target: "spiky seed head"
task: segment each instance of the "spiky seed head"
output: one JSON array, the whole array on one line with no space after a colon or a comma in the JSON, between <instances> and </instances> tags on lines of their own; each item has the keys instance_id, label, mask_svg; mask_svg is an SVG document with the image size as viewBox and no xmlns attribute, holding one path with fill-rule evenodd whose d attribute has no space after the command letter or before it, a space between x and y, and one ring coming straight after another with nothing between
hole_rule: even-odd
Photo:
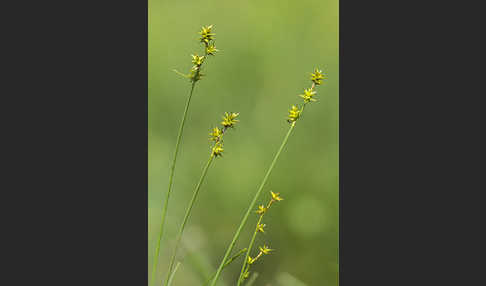
<instances>
[{"instance_id":1,"label":"spiky seed head","mask_svg":"<svg viewBox=\"0 0 486 286\"><path fill-rule=\"evenodd\" d=\"M258 224L257 227L257 231L263 233L265 232L264 229L266 225L267 224Z\"/></svg>"},{"instance_id":2,"label":"spiky seed head","mask_svg":"<svg viewBox=\"0 0 486 286\"><path fill-rule=\"evenodd\" d=\"M317 100L312 97L316 95L316 91L312 88L308 88L310 89L304 89L304 94L298 95L303 98L305 103L307 103L311 101L315 101Z\"/></svg>"},{"instance_id":3,"label":"spiky seed head","mask_svg":"<svg viewBox=\"0 0 486 286\"><path fill-rule=\"evenodd\" d=\"M211 40L214 40L214 33L211 33L211 28L212 30L213 25L208 25L210 26L202 27L202 29L199 33L201 36L201 42L205 43L205 45L208 45Z\"/></svg>"},{"instance_id":4,"label":"spiky seed head","mask_svg":"<svg viewBox=\"0 0 486 286\"><path fill-rule=\"evenodd\" d=\"M191 55L192 57L192 63L198 67L200 67L204 61L204 56L198 56L197 54L195 55Z\"/></svg>"},{"instance_id":5,"label":"spiky seed head","mask_svg":"<svg viewBox=\"0 0 486 286\"><path fill-rule=\"evenodd\" d=\"M209 133L210 137L211 142L212 141L216 141L215 142L219 141L222 134L223 134L221 129L217 127L214 127L212 131Z\"/></svg>"},{"instance_id":6,"label":"spiky seed head","mask_svg":"<svg viewBox=\"0 0 486 286\"><path fill-rule=\"evenodd\" d=\"M212 155L216 157L218 157L218 156L222 157L224 149L223 148L223 144L221 142L217 142L219 143L216 143L212 149Z\"/></svg>"},{"instance_id":7,"label":"spiky seed head","mask_svg":"<svg viewBox=\"0 0 486 286\"><path fill-rule=\"evenodd\" d=\"M314 84L318 85L322 84L322 80L325 79L327 79L327 75L323 74L322 71L316 68L314 73L311 73L311 80Z\"/></svg>"},{"instance_id":8,"label":"spiky seed head","mask_svg":"<svg viewBox=\"0 0 486 286\"><path fill-rule=\"evenodd\" d=\"M261 253L266 254L264 255L268 254L272 251L274 251L274 249L272 249L268 248L265 244L263 247L259 247Z\"/></svg>"},{"instance_id":9,"label":"spiky seed head","mask_svg":"<svg viewBox=\"0 0 486 286\"><path fill-rule=\"evenodd\" d=\"M239 113L225 112L225 115L221 118L223 118L223 121L221 123L225 128L234 127L234 125L240 121L235 118L238 117Z\"/></svg>"},{"instance_id":10,"label":"spiky seed head","mask_svg":"<svg viewBox=\"0 0 486 286\"><path fill-rule=\"evenodd\" d=\"M280 201L284 199L279 196L281 194L279 193L275 193L272 191L270 191L272 198L274 201Z\"/></svg>"},{"instance_id":11,"label":"spiky seed head","mask_svg":"<svg viewBox=\"0 0 486 286\"><path fill-rule=\"evenodd\" d=\"M297 121L299 119L301 112L297 106L293 105L289 111L288 122L291 123Z\"/></svg>"},{"instance_id":12,"label":"spiky seed head","mask_svg":"<svg viewBox=\"0 0 486 286\"><path fill-rule=\"evenodd\" d=\"M206 49L206 54L211 55L215 55L215 53L219 51L218 48L217 50L214 44L210 44L208 45L207 45L205 49Z\"/></svg>"},{"instance_id":13,"label":"spiky seed head","mask_svg":"<svg viewBox=\"0 0 486 286\"><path fill-rule=\"evenodd\" d=\"M255 212L258 214L262 214L265 213L267 209L264 205L261 205L257 208L259 209Z\"/></svg>"}]
</instances>

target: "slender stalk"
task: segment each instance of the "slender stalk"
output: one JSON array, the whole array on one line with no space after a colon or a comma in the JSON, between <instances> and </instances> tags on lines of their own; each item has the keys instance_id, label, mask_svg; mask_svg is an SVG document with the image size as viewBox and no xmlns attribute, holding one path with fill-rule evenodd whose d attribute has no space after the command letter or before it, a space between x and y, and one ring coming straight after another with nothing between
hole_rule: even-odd
<instances>
[{"instance_id":1,"label":"slender stalk","mask_svg":"<svg viewBox=\"0 0 486 286\"><path fill-rule=\"evenodd\" d=\"M191 200L187 209L182 223L178 232L175 245L173 254L171 258L168 271L166 280L164 285L167 285L175 260L178 248L179 247L183 232L188 219L202 184L213 160L217 155L213 149L221 142L223 137L225 133L229 126L225 126L221 131L221 133L213 145L211 153L207 163L203 170L203 172L197 185L193 193Z\"/></svg>"},{"instance_id":2,"label":"slender stalk","mask_svg":"<svg viewBox=\"0 0 486 286\"><path fill-rule=\"evenodd\" d=\"M174 270L172 274L169 279L168 284L168 286L170 286L171 285L176 272L177 272L178 268L179 267L181 263L179 261L176 265Z\"/></svg>"},{"instance_id":3,"label":"slender stalk","mask_svg":"<svg viewBox=\"0 0 486 286\"><path fill-rule=\"evenodd\" d=\"M198 194L201 186L205 178L211 164L213 161L215 155L211 154L209 159L206 164L204 168L201 176L197 184L194 192L188 207L185 214L183 221L178 232L173 254L170 261L169 268L167 275L166 282L165 280L164 286L168 284L170 276L175 260L177 252L182 236L185 226L189 217L195 201Z\"/></svg>"},{"instance_id":4,"label":"slender stalk","mask_svg":"<svg viewBox=\"0 0 486 286\"><path fill-rule=\"evenodd\" d=\"M246 252L247 248L244 248L237 253L226 262L223 267L224 268L230 264L241 255ZM210 277L203 285L207 285L213 279L216 274L216 272L214 272Z\"/></svg>"},{"instance_id":5,"label":"slender stalk","mask_svg":"<svg viewBox=\"0 0 486 286\"><path fill-rule=\"evenodd\" d=\"M245 256L238 280L237 286L241 285L242 281L243 281L243 274L244 274L248 259L249 256L251 252L252 247L258 231L256 228L255 231L250 242L248 249ZM263 217L263 213L262 216L261 214L257 223L257 228L260 223L261 223Z\"/></svg>"},{"instance_id":6,"label":"slender stalk","mask_svg":"<svg viewBox=\"0 0 486 286\"><path fill-rule=\"evenodd\" d=\"M270 174L274 167L276 162L288 140L288 139L294 128L296 122L294 121L291 125L284 139L273 160L267 172L264 177L262 182L254 197L237 230L225 254L224 258L223 258L214 278L209 286L215 286L224 265L224 263L230 254L234 247L238 238L239 238L241 231L245 224L247 220L249 215L253 209L256 202Z\"/></svg>"},{"instance_id":7,"label":"slender stalk","mask_svg":"<svg viewBox=\"0 0 486 286\"><path fill-rule=\"evenodd\" d=\"M170 171L169 180L169 184L168 189L162 211L161 224L159 235L156 247L155 255L153 265L151 283L150 285L154 285L159 255L160 249L161 241L163 234L168 204L172 187L173 180L179 147L182 137L184 127L189 107L192 97L196 81L191 84L191 90L186 102L184 111L177 138L174 155Z\"/></svg>"}]
</instances>

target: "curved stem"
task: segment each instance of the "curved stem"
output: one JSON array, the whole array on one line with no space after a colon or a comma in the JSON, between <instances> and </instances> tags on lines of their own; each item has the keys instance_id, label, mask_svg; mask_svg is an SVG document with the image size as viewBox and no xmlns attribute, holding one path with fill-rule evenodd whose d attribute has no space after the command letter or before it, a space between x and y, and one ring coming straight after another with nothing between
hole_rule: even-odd
<instances>
[{"instance_id":1,"label":"curved stem","mask_svg":"<svg viewBox=\"0 0 486 286\"><path fill-rule=\"evenodd\" d=\"M161 224L159 235L156 247L155 255L153 265L151 283L150 285L154 285L160 249L161 241L163 234L165 224L165 220L167 212L168 202L170 197L175 169L179 147L182 137L182 135L189 107L195 86L195 82L192 82L190 93L187 99L182 119L179 130L175 148L174 156L171 167L170 171L169 180L169 185L162 211Z\"/></svg>"},{"instance_id":2,"label":"curved stem","mask_svg":"<svg viewBox=\"0 0 486 286\"><path fill-rule=\"evenodd\" d=\"M201 186L205 178L209 168L215 156L211 154L209 159L206 164L204 168L201 176L197 184L190 202L185 214L183 221L178 232L175 245L173 254L170 261L169 268L167 275L166 282L165 280L164 286L168 284L170 276L175 260L177 252L182 236L185 226L189 217L194 204L198 194Z\"/></svg>"},{"instance_id":3,"label":"curved stem","mask_svg":"<svg viewBox=\"0 0 486 286\"><path fill-rule=\"evenodd\" d=\"M247 220L249 215L253 208L270 174L274 167L276 162L288 140L289 137L292 131L295 126L295 122L293 122L290 127L284 139L273 160L265 176L264 177L262 182L253 199L238 228L227 250L223 259L222 260L214 278L210 286L215 286L216 283L219 277L225 262L233 249L236 243L236 242L240 235L241 231L245 224Z\"/></svg>"}]
</instances>

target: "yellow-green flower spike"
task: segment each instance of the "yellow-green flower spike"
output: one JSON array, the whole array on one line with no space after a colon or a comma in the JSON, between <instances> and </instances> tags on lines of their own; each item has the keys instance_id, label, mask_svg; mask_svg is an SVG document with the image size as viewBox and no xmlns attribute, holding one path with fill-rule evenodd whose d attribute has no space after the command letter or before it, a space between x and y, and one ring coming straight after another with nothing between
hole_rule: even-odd
<instances>
[{"instance_id":1,"label":"yellow-green flower spike","mask_svg":"<svg viewBox=\"0 0 486 286\"><path fill-rule=\"evenodd\" d=\"M235 118L240 114L238 113L231 113L225 112L225 114L223 117L223 121L220 123L226 128L233 127L233 125L240 121Z\"/></svg>"},{"instance_id":2,"label":"yellow-green flower spike","mask_svg":"<svg viewBox=\"0 0 486 286\"><path fill-rule=\"evenodd\" d=\"M259 209L255 212L258 214L262 214L266 212L267 208L265 206L261 205L257 208Z\"/></svg>"},{"instance_id":3,"label":"yellow-green flower spike","mask_svg":"<svg viewBox=\"0 0 486 286\"><path fill-rule=\"evenodd\" d=\"M300 116L301 111L294 105L293 105L289 111L289 115L288 122L291 123L297 121L297 120Z\"/></svg>"},{"instance_id":4,"label":"yellow-green flower spike","mask_svg":"<svg viewBox=\"0 0 486 286\"><path fill-rule=\"evenodd\" d=\"M251 256L248 256L247 263L250 265L255 261Z\"/></svg>"},{"instance_id":5,"label":"yellow-green flower spike","mask_svg":"<svg viewBox=\"0 0 486 286\"><path fill-rule=\"evenodd\" d=\"M198 56L197 54L195 55L191 55L192 57L192 63L196 65L197 67L201 66L204 60L204 56Z\"/></svg>"},{"instance_id":6,"label":"yellow-green flower spike","mask_svg":"<svg viewBox=\"0 0 486 286\"><path fill-rule=\"evenodd\" d=\"M310 89L304 89L304 94L298 95L303 98L305 103L307 103L311 101L315 101L317 100L312 97L316 95L316 91L312 88L308 88Z\"/></svg>"},{"instance_id":7,"label":"yellow-green flower spike","mask_svg":"<svg viewBox=\"0 0 486 286\"><path fill-rule=\"evenodd\" d=\"M269 249L265 244L263 247L259 247L260 251L261 252L266 255L267 254L268 254L275 249Z\"/></svg>"},{"instance_id":8,"label":"yellow-green flower spike","mask_svg":"<svg viewBox=\"0 0 486 286\"><path fill-rule=\"evenodd\" d=\"M327 79L327 77L323 74L321 70L319 70L316 68L314 73L311 73L311 80L314 84L318 85L322 84L322 79Z\"/></svg>"},{"instance_id":9,"label":"yellow-green flower spike","mask_svg":"<svg viewBox=\"0 0 486 286\"><path fill-rule=\"evenodd\" d=\"M257 231L263 233L264 233L264 229L266 225L267 224L258 224L257 227Z\"/></svg>"},{"instance_id":10,"label":"yellow-green flower spike","mask_svg":"<svg viewBox=\"0 0 486 286\"><path fill-rule=\"evenodd\" d=\"M275 201L280 201L284 199L279 196L281 194L279 193L274 193L273 191L269 191L271 192L272 199Z\"/></svg>"},{"instance_id":11,"label":"yellow-green flower spike","mask_svg":"<svg viewBox=\"0 0 486 286\"><path fill-rule=\"evenodd\" d=\"M214 40L214 33L211 33L212 25L210 25L206 27L202 27L202 29L199 33L201 36L201 42L204 42L207 46L211 40Z\"/></svg>"},{"instance_id":12,"label":"yellow-green flower spike","mask_svg":"<svg viewBox=\"0 0 486 286\"><path fill-rule=\"evenodd\" d=\"M211 55L215 55L215 53L219 51L213 44L209 44L211 45L207 45L205 49L206 49L206 54Z\"/></svg>"},{"instance_id":13,"label":"yellow-green flower spike","mask_svg":"<svg viewBox=\"0 0 486 286\"><path fill-rule=\"evenodd\" d=\"M224 152L223 145L221 142L218 142L212 149L212 155L216 156L214 157L222 156L223 150Z\"/></svg>"},{"instance_id":14,"label":"yellow-green flower spike","mask_svg":"<svg viewBox=\"0 0 486 286\"><path fill-rule=\"evenodd\" d=\"M212 132L209 133L210 137L211 142L212 141L216 141L215 142L220 140L220 136L223 134L221 129L217 128L219 127L214 127L212 131Z\"/></svg>"}]
</instances>

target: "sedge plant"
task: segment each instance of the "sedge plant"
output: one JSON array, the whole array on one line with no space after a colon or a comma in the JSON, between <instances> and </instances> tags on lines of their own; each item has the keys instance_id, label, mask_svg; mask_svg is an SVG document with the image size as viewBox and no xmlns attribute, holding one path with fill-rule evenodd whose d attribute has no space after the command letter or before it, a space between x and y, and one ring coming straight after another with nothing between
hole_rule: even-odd
<instances>
[{"instance_id":1,"label":"sedge plant","mask_svg":"<svg viewBox=\"0 0 486 286\"><path fill-rule=\"evenodd\" d=\"M234 127L238 120L239 113L225 112L223 119L221 123L221 127L214 127L210 133L209 132L210 138L209 139L213 142L208 160L203 170L200 178L196 186L191 199L187 208L181 225L178 232L174 249L173 253L170 260L169 267L164 285L168 285L174 265L177 253L178 247L179 247L185 226L188 220L195 202L205 178L213 160L217 157L222 157L224 152L223 143L223 137L227 130Z\"/></svg>"},{"instance_id":2,"label":"sedge plant","mask_svg":"<svg viewBox=\"0 0 486 286\"><path fill-rule=\"evenodd\" d=\"M171 193L177 158L184 128L189 108L196 83L200 80L203 75L201 72L203 65L208 57L214 55L218 51L214 44L214 33L212 33L212 25L203 28L199 33L201 36L200 40L204 47L204 56L192 55L192 61L193 65L188 74L183 74L179 72L175 71L176 72L184 77L189 79L191 83L190 93L186 101L176 141L174 156L171 164L169 178L168 188L162 210L161 223L159 234L156 246L152 271L151 284L149 285L154 285L161 243L163 235L167 211L169 201Z\"/></svg>"},{"instance_id":3,"label":"sedge plant","mask_svg":"<svg viewBox=\"0 0 486 286\"><path fill-rule=\"evenodd\" d=\"M249 215L253 209L260 194L279 157L296 125L297 121L301 118L306 105L311 102L315 102L316 86L322 84L324 79L327 79L327 75L322 73L320 69L315 69L314 73L311 73L311 78L312 85L309 89L305 89L303 94L298 95L303 98L302 108L297 105L293 105L289 111L288 117L287 121L290 125L289 129L286 134L265 175L251 202L236 231L230 244L229 245L213 279L210 286L215 286L222 271L223 267L234 247L241 233L241 231L248 219Z\"/></svg>"}]
</instances>

